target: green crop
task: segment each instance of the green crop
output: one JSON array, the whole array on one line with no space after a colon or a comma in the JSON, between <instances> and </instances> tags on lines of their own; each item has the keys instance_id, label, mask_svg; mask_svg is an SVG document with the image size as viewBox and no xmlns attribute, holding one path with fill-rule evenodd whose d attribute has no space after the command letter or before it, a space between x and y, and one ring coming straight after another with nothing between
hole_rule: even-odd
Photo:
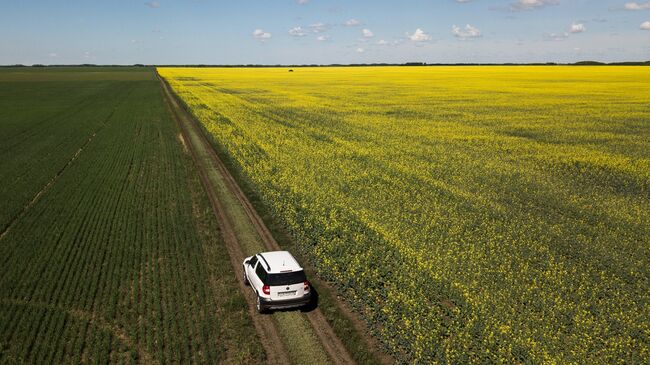
<instances>
[{"instance_id":1,"label":"green crop","mask_svg":"<svg viewBox=\"0 0 650 365\"><path fill-rule=\"evenodd\" d=\"M179 131L165 104L153 69L0 69L0 227L4 233L0 240L0 363L181 363L260 362L264 355L253 327L213 216L189 155L183 149Z\"/></svg>"}]
</instances>

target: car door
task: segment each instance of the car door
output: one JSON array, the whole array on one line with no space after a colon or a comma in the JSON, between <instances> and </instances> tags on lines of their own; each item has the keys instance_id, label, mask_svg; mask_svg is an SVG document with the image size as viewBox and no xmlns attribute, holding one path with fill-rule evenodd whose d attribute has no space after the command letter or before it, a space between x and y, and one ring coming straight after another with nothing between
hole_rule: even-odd
<instances>
[{"instance_id":1,"label":"car door","mask_svg":"<svg viewBox=\"0 0 650 365\"><path fill-rule=\"evenodd\" d=\"M251 282L251 286L254 288L257 293L261 295L262 293L262 288L264 284L262 280L259 276L257 272L261 269L263 270L264 269L259 266L263 264L261 262L257 262L257 264L251 269L251 273L249 277L249 281Z\"/></svg>"},{"instance_id":2,"label":"car door","mask_svg":"<svg viewBox=\"0 0 650 365\"><path fill-rule=\"evenodd\" d=\"M255 288L254 284L253 286L251 280L254 275L255 277L255 267L258 261L258 259L256 255L249 260L247 264L244 265L244 270L246 271L246 275L253 288Z\"/></svg>"}]
</instances>

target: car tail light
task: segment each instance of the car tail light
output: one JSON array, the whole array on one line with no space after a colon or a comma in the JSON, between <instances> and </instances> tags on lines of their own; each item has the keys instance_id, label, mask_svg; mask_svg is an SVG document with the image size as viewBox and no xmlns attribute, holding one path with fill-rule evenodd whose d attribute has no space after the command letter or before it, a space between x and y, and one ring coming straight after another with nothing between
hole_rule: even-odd
<instances>
[{"instance_id":1,"label":"car tail light","mask_svg":"<svg viewBox=\"0 0 650 365\"><path fill-rule=\"evenodd\" d=\"M309 291L310 289L310 285L309 281L304 281L304 291Z\"/></svg>"},{"instance_id":2,"label":"car tail light","mask_svg":"<svg viewBox=\"0 0 650 365\"><path fill-rule=\"evenodd\" d=\"M268 285L264 285L262 289L262 290L264 294L269 295L270 293L270 287Z\"/></svg>"}]
</instances>

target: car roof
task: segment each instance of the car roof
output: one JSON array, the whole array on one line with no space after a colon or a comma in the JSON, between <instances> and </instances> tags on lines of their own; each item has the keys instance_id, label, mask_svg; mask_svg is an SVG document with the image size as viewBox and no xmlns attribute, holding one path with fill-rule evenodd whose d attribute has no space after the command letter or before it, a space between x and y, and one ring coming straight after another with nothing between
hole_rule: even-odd
<instances>
[{"instance_id":1,"label":"car roof","mask_svg":"<svg viewBox=\"0 0 650 365\"><path fill-rule=\"evenodd\" d=\"M298 271L302 270L302 268L298 263L294 257L287 251L274 251L268 252L259 253L258 256L263 257L260 261L264 264L264 268L270 273L276 273Z\"/></svg>"}]
</instances>

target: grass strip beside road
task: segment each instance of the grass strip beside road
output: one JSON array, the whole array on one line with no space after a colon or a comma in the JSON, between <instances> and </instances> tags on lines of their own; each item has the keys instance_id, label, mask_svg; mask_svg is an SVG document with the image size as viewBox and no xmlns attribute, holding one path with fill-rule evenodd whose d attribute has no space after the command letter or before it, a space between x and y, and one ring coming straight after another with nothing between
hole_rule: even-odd
<instances>
[{"instance_id":1,"label":"grass strip beside road","mask_svg":"<svg viewBox=\"0 0 650 365\"><path fill-rule=\"evenodd\" d=\"M370 331L367 326L355 312L342 300L337 291L331 284L319 278L303 250L294 242L281 224L270 213L251 184L229 158L229 155L205 128L204 121L196 123L203 134L202 138L207 139L212 148L212 152L217 154L227 175L232 179L231 183L236 186L249 204L248 215L255 215L260 219L257 225L264 227L253 233L245 228L241 228L242 245L247 247L249 254L260 252L260 230L266 230L264 240L274 242L270 246L274 249L289 250L296 256L304 268L312 284L318 292L318 314L309 313L313 327L329 327L331 331L318 331L324 337L323 342L337 342L327 340L328 335L344 340L342 344L346 350L345 355L353 361L362 364L387 364L394 363L395 359L385 352L379 341L370 335ZM246 218L247 212L238 209L232 212L237 225L247 220L246 225L250 224L250 218ZM177 97L178 101L186 111L190 110L184 100ZM241 207L242 203L231 200L227 203ZM223 199L236 199L234 195L230 194ZM323 332L331 332L324 336ZM267 250L269 245L267 241Z\"/></svg>"},{"instance_id":2,"label":"grass strip beside road","mask_svg":"<svg viewBox=\"0 0 650 365\"><path fill-rule=\"evenodd\" d=\"M212 190L216 197L227 222L219 222L230 225L237 240L242 254L247 256L267 250L236 196L231 192L218 168L215 164L211 145L201 136L201 131L198 126L189 119L181 115L184 111L181 106L170 100L171 105L183 126L188 143L193 151L196 158L197 167L205 174L209 184L206 188ZM305 316L299 311L277 311L271 317L275 326L281 337L292 363L299 364L325 364L330 362L322 346ZM233 264L237 277L241 280L241 267L235 263L240 262L243 257L239 257ZM246 289L245 295L252 297L253 293ZM269 323L262 323L268 327ZM266 333L260 333L262 337Z\"/></svg>"}]
</instances>

